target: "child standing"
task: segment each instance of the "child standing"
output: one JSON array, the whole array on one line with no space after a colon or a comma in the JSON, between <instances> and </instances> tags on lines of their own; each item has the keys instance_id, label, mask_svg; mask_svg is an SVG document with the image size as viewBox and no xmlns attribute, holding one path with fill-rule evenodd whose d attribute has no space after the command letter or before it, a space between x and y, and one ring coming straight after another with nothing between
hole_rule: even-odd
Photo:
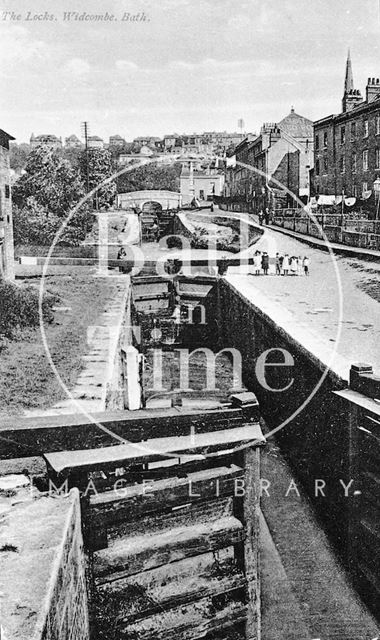
<instances>
[{"instance_id":1,"label":"child standing","mask_svg":"<svg viewBox=\"0 0 380 640\"><path fill-rule=\"evenodd\" d=\"M280 260L281 260L279 253L276 253L275 260L275 271L276 275L280 275L281 273L281 264Z\"/></svg>"},{"instance_id":2,"label":"child standing","mask_svg":"<svg viewBox=\"0 0 380 640\"><path fill-rule=\"evenodd\" d=\"M262 258L262 263L261 265L265 276L266 275L268 274L269 264L269 257L267 252L264 252Z\"/></svg>"},{"instance_id":3,"label":"child standing","mask_svg":"<svg viewBox=\"0 0 380 640\"><path fill-rule=\"evenodd\" d=\"M287 276L289 272L289 255L287 254L285 254L283 261L282 267L283 269L283 274Z\"/></svg>"},{"instance_id":4,"label":"child standing","mask_svg":"<svg viewBox=\"0 0 380 640\"><path fill-rule=\"evenodd\" d=\"M254 258L254 271L255 275L259 275L261 270L261 253L258 251L256 251Z\"/></svg>"},{"instance_id":5,"label":"child standing","mask_svg":"<svg viewBox=\"0 0 380 640\"><path fill-rule=\"evenodd\" d=\"M310 262L308 257L306 255L303 260L303 265L304 273L307 277L309 274L309 264Z\"/></svg>"}]
</instances>

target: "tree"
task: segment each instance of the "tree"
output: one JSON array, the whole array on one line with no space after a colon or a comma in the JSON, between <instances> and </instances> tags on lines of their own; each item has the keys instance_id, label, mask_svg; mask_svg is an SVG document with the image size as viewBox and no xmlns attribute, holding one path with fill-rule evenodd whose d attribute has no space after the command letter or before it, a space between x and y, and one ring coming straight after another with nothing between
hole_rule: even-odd
<instances>
[{"instance_id":1,"label":"tree","mask_svg":"<svg viewBox=\"0 0 380 640\"><path fill-rule=\"evenodd\" d=\"M80 166L81 156L83 151L83 147L64 147L61 149L57 149L57 154L64 159L70 162L71 165L76 171L80 171Z\"/></svg>"},{"instance_id":2,"label":"tree","mask_svg":"<svg viewBox=\"0 0 380 640\"><path fill-rule=\"evenodd\" d=\"M16 143L10 143L10 168L16 171L20 171L25 168L30 150L31 149L29 144L23 143L19 145Z\"/></svg>"},{"instance_id":3,"label":"tree","mask_svg":"<svg viewBox=\"0 0 380 640\"><path fill-rule=\"evenodd\" d=\"M181 163L176 163L172 165L158 165L156 162L151 164L138 167L131 171L121 175L118 179L118 192L123 193L132 191L149 190L162 190L179 191L181 167Z\"/></svg>"},{"instance_id":4,"label":"tree","mask_svg":"<svg viewBox=\"0 0 380 640\"><path fill-rule=\"evenodd\" d=\"M63 218L53 214L49 214L46 209L36 202L34 198L30 197L24 207L20 209L17 205L13 205L13 218L14 240L15 245L33 245L50 246L63 223ZM90 213L88 206L84 205L72 215L68 223L61 233L58 240L59 245L77 246L83 241L90 230L94 222L93 214Z\"/></svg>"},{"instance_id":5,"label":"tree","mask_svg":"<svg viewBox=\"0 0 380 640\"><path fill-rule=\"evenodd\" d=\"M80 167L82 179L85 184L87 180L87 162L88 164L88 177L89 189L91 190L97 187L106 179L112 176L115 172L114 163L111 153L107 149L93 148L82 152L80 162ZM111 205L116 195L116 184L114 180L105 185L101 186L97 191L94 197L94 207L99 209Z\"/></svg>"},{"instance_id":6,"label":"tree","mask_svg":"<svg viewBox=\"0 0 380 640\"><path fill-rule=\"evenodd\" d=\"M28 157L25 172L13 186L13 201L21 208L26 206L29 198L34 198L35 202L46 210L48 216L52 214L61 217L66 215L79 201L85 193L84 186L79 173L72 166L69 161L64 159L51 149L43 145L32 150Z\"/></svg>"}]
</instances>

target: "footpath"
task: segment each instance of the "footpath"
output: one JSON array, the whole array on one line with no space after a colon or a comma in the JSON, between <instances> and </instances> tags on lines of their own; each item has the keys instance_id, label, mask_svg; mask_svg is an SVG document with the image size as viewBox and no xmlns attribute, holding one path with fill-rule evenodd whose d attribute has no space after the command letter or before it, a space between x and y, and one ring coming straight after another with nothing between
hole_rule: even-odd
<instances>
[{"instance_id":1,"label":"footpath","mask_svg":"<svg viewBox=\"0 0 380 640\"><path fill-rule=\"evenodd\" d=\"M275 276L273 264L270 265L269 276L248 275L250 270L247 265L229 268L226 280L245 297L267 314L294 339L337 373L342 378L347 380L351 364L355 362L367 362L378 369L380 361L380 327L378 322L380 294L380 264L363 256L352 257L334 254L334 259L319 247L306 247L300 240L291 234L277 233L279 227L271 226L260 227L264 232L255 244L234 257L252 257L256 249L267 251L272 260L278 250L281 255L288 254L302 257L306 253L310 260L310 276ZM217 215L243 220L254 226L258 226L249 214L218 211Z\"/></svg>"},{"instance_id":2,"label":"footpath","mask_svg":"<svg viewBox=\"0 0 380 640\"><path fill-rule=\"evenodd\" d=\"M353 589L349 577L338 561L324 531L316 520L312 507L275 442L269 440L261 452L261 477L270 483L267 493L263 491L261 502L262 515L261 522L261 551L260 556L261 572L262 640L379 640L379 626ZM290 485L297 488L289 490Z\"/></svg>"}]
</instances>

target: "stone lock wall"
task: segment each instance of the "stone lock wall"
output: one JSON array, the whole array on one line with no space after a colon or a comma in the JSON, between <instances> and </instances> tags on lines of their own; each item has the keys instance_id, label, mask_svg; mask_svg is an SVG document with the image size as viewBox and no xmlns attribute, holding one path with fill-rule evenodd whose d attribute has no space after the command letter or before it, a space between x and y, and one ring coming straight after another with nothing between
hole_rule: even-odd
<instances>
[{"instance_id":1,"label":"stone lock wall","mask_svg":"<svg viewBox=\"0 0 380 640\"><path fill-rule=\"evenodd\" d=\"M83 546L79 490L73 489L64 495L51 495L39 492L24 475L10 475L0 477L0 509L1 515L0 538L0 640L89 640L89 620L87 596L86 561Z\"/></svg>"},{"instance_id":2,"label":"stone lock wall","mask_svg":"<svg viewBox=\"0 0 380 640\"><path fill-rule=\"evenodd\" d=\"M40 640L89 640L89 625L85 563L81 525L81 519L79 493L74 489L76 495L72 508L61 550L61 554L57 558L52 577L53 586L45 625Z\"/></svg>"},{"instance_id":3,"label":"stone lock wall","mask_svg":"<svg viewBox=\"0 0 380 640\"><path fill-rule=\"evenodd\" d=\"M256 305L247 298L222 277L205 300L210 340L218 341L217 348L235 348L240 352L242 359L243 383L256 394L268 430L276 427L292 415L317 384L325 368L311 352L282 329ZM331 370L318 391L301 413L280 430L276 435L297 476L307 491L337 548L344 555L348 546L349 501L345 500L339 479L347 480L350 474L349 456L343 454L350 449L350 430L342 423L338 404L332 391L345 388L348 384ZM294 380L288 391L276 393L266 390L258 381L255 370L258 357L269 348L283 348L293 356L294 364L290 373L288 367L273 367L273 371L266 371L266 379L271 387L284 388L289 381L287 374ZM325 497L315 495L315 478L325 479L327 488Z\"/></svg>"}]
</instances>

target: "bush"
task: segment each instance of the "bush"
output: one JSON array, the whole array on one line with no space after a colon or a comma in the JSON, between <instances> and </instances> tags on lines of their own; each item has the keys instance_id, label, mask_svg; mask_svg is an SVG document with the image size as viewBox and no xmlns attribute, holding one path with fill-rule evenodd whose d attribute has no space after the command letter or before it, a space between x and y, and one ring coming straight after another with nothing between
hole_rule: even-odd
<instances>
[{"instance_id":1,"label":"bush","mask_svg":"<svg viewBox=\"0 0 380 640\"><path fill-rule=\"evenodd\" d=\"M34 199L30 198L27 205L21 209L14 205L13 210L14 245L37 245L50 246L57 232L60 228L63 222L63 218L48 213L46 209L37 204ZM85 204L81 209L75 212L59 238L58 244L68 246L79 246L91 229L95 219L86 206Z\"/></svg>"},{"instance_id":2,"label":"bush","mask_svg":"<svg viewBox=\"0 0 380 640\"><path fill-rule=\"evenodd\" d=\"M5 281L0 281L0 337L10 338L15 337L17 331L26 328L39 326L39 291L33 286L21 286ZM58 302L57 296L45 292L43 298L42 307L43 319L47 322L52 322L54 316L52 307Z\"/></svg>"}]
</instances>

